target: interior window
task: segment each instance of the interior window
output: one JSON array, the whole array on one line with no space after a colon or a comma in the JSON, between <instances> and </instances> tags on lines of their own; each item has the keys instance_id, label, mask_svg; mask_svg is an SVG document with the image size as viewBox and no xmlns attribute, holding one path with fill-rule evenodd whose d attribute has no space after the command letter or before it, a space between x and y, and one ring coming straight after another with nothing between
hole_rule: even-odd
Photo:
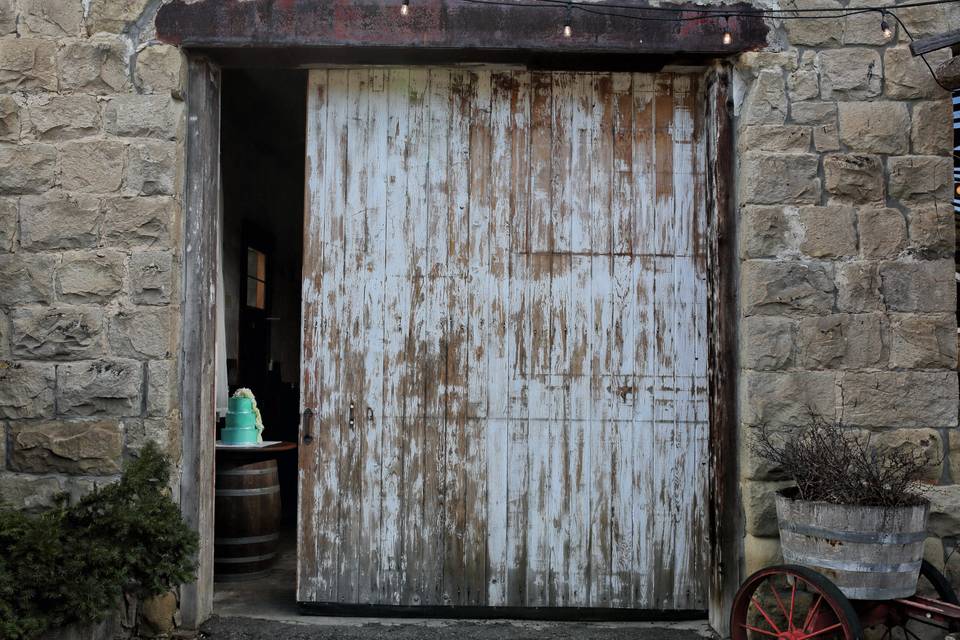
<instances>
[{"instance_id":1,"label":"interior window","mask_svg":"<svg viewBox=\"0 0 960 640\"><path fill-rule=\"evenodd\" d=\"M254 308L264 310L266 302L266 255L258 250L248 247L247 252L247 271L246 306Z\"/></svg>"}]
</instances>

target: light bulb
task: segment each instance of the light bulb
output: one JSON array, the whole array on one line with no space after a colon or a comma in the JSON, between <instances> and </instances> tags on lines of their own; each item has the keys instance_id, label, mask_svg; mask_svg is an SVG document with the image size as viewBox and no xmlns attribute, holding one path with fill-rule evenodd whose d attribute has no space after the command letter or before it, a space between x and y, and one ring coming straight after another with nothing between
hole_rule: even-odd
<instances>
[{"instance_id":1,"label":"light bulb","mask_svg":"<svg viewBox=\"0 0 960 640\"><path fill-rule=\"evenodd\" d=\"M885 39L889 39L893 37L893 32L888 23L884 19L880 24L882 32Z\"/></svg>"},{"instance_id":2,"label":"light bulb","mask_svg":"<svg viewBox=\"0 0 960 640\"><path fill-rule=\"evenodd\" d=\"M724 45L728 45L732 44L733 38L731 33L728 30L724 32L722 37L722 41Z\"/></svg>"},{"instance_id":3,"label":"light bulb","mask_svg":"<svg viewBox=\"0 0 960 640\"><path fill-rule=\"evenodd\" d=\"M401 6L400 12L402 16L407 16L409 12L409 0L404 0Z\"/></svg>"},{"instance_id":4,"label":"light bulb","mask_svg":"<svg viewBox=\"0 0 960 640\"><path fill-rule=\"evenodd\" d=\"M571 25L568 23L564 25L563 30L563 35L568 38L572 36L572 29Z\"/></svg>"}]
</instances>

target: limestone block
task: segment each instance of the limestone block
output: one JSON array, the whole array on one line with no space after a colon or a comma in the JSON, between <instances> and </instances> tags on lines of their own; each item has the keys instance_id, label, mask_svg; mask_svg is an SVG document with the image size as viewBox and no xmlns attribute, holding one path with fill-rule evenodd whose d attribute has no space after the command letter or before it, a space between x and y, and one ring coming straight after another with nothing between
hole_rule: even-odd
<instances>
[{"instance_id":1,"label":"limestone block","mask_svg":"<svg viewBox=\"0 0 960 640\"><path fill-rule=\"evenodd\" d=\"M758 537L776 537L779 533L775 501L776 491L794 485L793 481L765 482L750 480L745 480L741 482L745 528L747 533Z\"/></svg>"},{"instance_id":2,"label":"limestone block","mask_svg":"<svg viewBox=\"0 0 960 640\"><path fill-rule=\"evenodd\" d=\"M798 66L798 54L794 51L749 51L741 54L737 59L737 69L755 76L762 70L779 68L788 71L794 71Z\"/></svg>"},{"instance_id":3,"label":"limestone block","mask_svg":"<svg viewBox=\"0 0 960 640\"><path fill-rule=\"evenodd\" d=\"M127 155L126 169L123 184L126 191L144 195L168 195L174 193L174 184L176 173L177 148L174 142L139 142L130 145Z\"/></svg>"},{"instance_id":4,"label":"limestone block","mask_svg":"<svg viewBox=\"0 0 960 640\"><path fill-rule=\"evenodd\" d=\"M103 237L106 245L119 247L168 246L170 239L170 230L174 219L176 203L170 197L114 197L105 199L104 208Z\"/></svg>"},{"instance_id":5,"label":"limestone block","mask_svg":"<svg viewBox=\"0 0 960 640\"><path fill-rule=\"evenodd\" d=\"M949 157L931 156L904 156L888 158L889 183L890 195L902 202L917 201L950 200L953 186L952 161Z\"/></svg>"},{"instance_id":6,"label":"limestone block","mask_svg":"<svg viewBox=\"0 0 960 640\"><path fill-rule=\"evenodd\" d=\"M48 141L73 139L95 135L100 131L100 106L95 96L74 95L70 96L42 96L28 101L27 111L29 120L28 130L36 139Z\"/></svg>"},{"instance_id":7,"label":"limestone block","mask_svg":"<svg viewBox=\"0 0 960 640\"><path fill-rule=\"evenodd\" d=\"M0 0L0 36L15 33L17 26L17 17L16 4L15 0Z\"/></svg>"},{"instance_id":8,"label":"limestone block","mask_svg":"<svg viewBox=\"0 0 960 640\"><path fill-rule=\"evenodd\" d=\"M759 427L741 425L739 444L739 478L746 479L768 481L779 481L791 479L788 473L780 466L767 460L756 453L755 446ZM790 426L775 428L769 426L765 427L771 435L781 441L792 436L802 429L803 425Z\"/></svg>"},{"instance_id":9,"label":"limestone block","mask_svg":"<svg viewBox=\"0 0 960 640\"><path fill-rule=\"evenodd\" d=\"M806 152L810 150L812 136L811 127L794 125L751 125L745 127L741 133L738 142L741 152L749 150L765 151Z\"/></svg>"},{"instance_id":10,"label":"limestone block","mask_svg":"<svg viewBox=\"0 0 960 640\"><path fill-rule=\"evenodd\" d=\"M744 551L745 575L749 575L761 569L783 563L779 537L759 537L747 534L744 538Z\"/></svg>"},{"instance_id":11,"label":"limestone block","mask_svg":"<svg viewBox=\"0 0 960 640\"><path fill-rule=\"evenodd\" d=\"M917 254L931 257L952 255L955 249L956 235L953 211L948 200L943 202L932 202L912 209L908 212L907 219L909 224L910 246Z\"/></svg>"},{"instance_id":12,"label":"limestone block","mask_svg":"<svg viewBox=\"0 0 960 640\"><path fill-rule=\"evenodd\" d=\"M121 33L131 23L136 21L143 13L150 0L88 0L89 7L87 22L88 33L92 34L100 32Z\"/></svg>"},{"instance_id":13,"label":"limestone block","mask_svg":"<svg viewBox=\"0 0 960 640\"><path fill-rule=\"evenodd\" d=\"M856 261L837 265L837 307L839 311L858 313L883 310L883 301L881 295L881 282L879 274L879 263L871 261Z\"/></svg>"},{"instance_id":14,"label":"limestone block","mask_svg":"<svg viewBox=\"0 0 960 640\"><path fill-rule=\"evenodd\" d=\"M124 359L102 359L98 360L62 364L58 366L57 406L60 413L69 416L138 416L141 411L143 367L139 361Z\"/></svg>"},{"instance_id":15,"label":"limestone block","mask_svg":"<svg viewBox=\"0 0 960 640\"><path fill-rule=\"evenodd\" d=\"M955 310L954 264L952 259L909 262L887 261L880 264L881 291L887 308L893 311L946 312Z\"/></svg>"},{"instance_id":16,"label":"limestone block","mask_svg":"<svg viewBox=\"0 0 960 640\"><path fill-rule=\"evenodd\" d=\"M839 128L840 140L852 151L886 154L903 154L909 151L910 115L906 104L901 102L878 101L876 102L842 102L838 104L839 112Z\"/></svg>"},{"instance_id":17,"label":"limestone block","mask_svg":"<svg viewBox=\"0 0 960 640\"><path fill-rule=\"evenodd\" d=\"M129 270L131 299L135 304L160 305L169 303L173 292L176 279L176 274L173 268L173 260L171 251L138 251L131 256Z\"/></svg>"},{"instance_id":18,"label":"limestone block","mask_svg":"<svg viewBox=\"0 0 960 640\"><path fill-rule=\"evenodd\" d=\"M894 32L894 36L888 39L880 27L880 20L878 14L873 12L846 16L843 20L843 39L844 45L862 45L883 46L895 41L898 25L894 19L887 20L889 26ZM852 0L848 5L851 9L866 6L877 6L871 4L871 0Z\"/></svg>"},{"instance_id":19,"label":"limestone block","mask_svg":"<svg viewBox=\"0 0 960 640\"><path fill-rule=\"evenodd\" d=\"M171 360L156 360L148 362L147 373L147 416L168 416L173 408L172 402L173 398L173 386L177 384L175 362Z\"/></svg>"},{"instance_id":20,"label":"limestone block","mask_svg":"<svg viewBox=\"0 0 960 640\"><path fill-rule=\"evenodd\" d=\"M19 210L18 199L14 198L6 198L0 197L0 252L9 252L13 251L17 243L18 221Z\"/></svg>"},{"instance_id":21,"label":"limestone block","mask_svg":"<svg viewBox=\"0 0 960 640\"><path fill-rule=\"evenodd\" d=\"M943 541L939 538L935 537L929 537L925 539L923 549L923 559L931 564L943 573L945 557L943 545ZM936 597L936 593L932 593L927 597ZM921 592L920 595L926 595Z\"/></svg>"},{"instance_id":22,"label":"limestone block","mask_svg":"<svg viewBox=\"0 0 960 640\"><path fill-rule=\"evenodd\" d=\"M128 449L134 455L145 447L148 442L153 442L170 457L174 465L181 457L181 431L178 423L173 417L143 418L123 418L123 425Z\"/></svg>"},{"instance_id":23,"label":"limestone block","mask_svg":"<svg viewBox=\"0 0 960 640\"><path fill-rule=\"evenodd\" d=\"M833 276L829 265L815 263L748 260L744 263L741 278L741 294L743 298L744 315L820 315L828 313L832 310L834 294Z\"/></svg>"},{"instance_id":24,"label":"limestone block","mask_svg":"<svg viewBox=\"0 0 960 640\"><path fill-rule=\"evenodd\" d=\"M135 80L138 87L145 91L153 93L169 93L173 95L180 95L182 87L186 84L182 78L183 64L183 57L179 48L170 45L156 44L147 47L137 54L135 62Z\"/></svg>"},{"instance_id":25,"label":"limestone block","mask_svg":"<svg viewBox=\"0 0 960 640\"><path fill-rule=\"evenodd\" d=\"M145 307L123 308L109 319L109 342L114 353L126 357L143 359L154 358L169 358L173 345L175 324L169 308Z\"/></svg>"},{"instance_id":26,"label":"limestone block","mask_svg":"<svg viewBox=\"0 0 960 640\"><path fill-rule=\"evenodd\" d=\"M885 429L868 434L870 444L881 449L885 449L921 455L927 462L929 466L922 477L924 481L935 483L939 481L942 475L944 462L943 455L944 445L942 436L940 431L928 428L912 429Z\"/></svg>"},{"instance_id":27,"label":"limestone block","mask_svg":"<svg viewBox=\"0 0 960 640\"><path fill-rule=\"evenodd\" d=\"M108 300L122 289L124 270L124 254L115 250L97 250L93 251L78 251L65 253L57 273L57 277L61 298L66 301L80 303L102 301Z\"/></svg>"},{"instance_id":28,"label":"limestone block","mask_svg":"<svg viewBox=\"0 0 960 640\"><path fill-rule=\"evenodd\" d=\"M949 445L949 462L951 479L955 484L960 484L960 429L953 429L948 431Z\"/></svg>"},{"instance_id":29,"label":"limestone block","mask_svg":"<svg viewBox=\"0 0 960 640\"><path fill-rule=\"evenodd\" d=\"M36 510L48 507L53 504L55 496L63 492L64 488L57 478L24 474L17 474L1 473L0 478L0 502L19 508L27 510Z\"/></svg>"},{"instance_id":30,"label":"limestone block","mask_svg":"<svg viewBox=\"0 0 960 640\"><path fill-rule=\"evenodd\" d=\"M790 44L814 47L836 47L841 45L843 41L843 22L839 20L785 20L784 27ZM841 3L836 0L786 0L781 7L785 10L796 8L805 10L814 8L833 9L843 8Z\"/></svg>"},{"instance_id":31,"label":"limestone block","mask_svg":"<svg viewBox=\"0 0 960 640\"><path fill-rule=\"evenodd\" d=\"M749 371L744 373L742 389L743 420L751 425L766 424L774 428L810 424L811 413L829 420L834 420L836 409L836 373L829 371L807 371L773 372Z\"/></svg>"},{"instance_id":32,"label":"limestone block","mask_svg":"<svg viewBox=\"0 0 960 640\"><path fill-rule=\"evenodd\" d=\"M877 51L866 48L847 47L847 48L821 51L818 55L821 74L821 97L825 100L860 100L880 95L883 74L880 57ZM820 25L820 21L809 21L816 25Z\"/></svg>"},{"instance_id":33,"label":"limestone block","mask_svg":"<svg viewBox=\"0 0 960 640\"><path fill-rule=\"evenodd\" d=\"M913 111L911 137L912 153L928 155L950 155L953 146L952 103L948 100L919 102L913 105Z\"/></svg>"},{"instance_id":34,"label":"limestone block","mask_svg":"<svg viewBox=\"0 0 960 640\"><path fill-rule=\"evenodd\" d=\"M122 142L105 140L68 142L61 147L61 179L63 187L68 190L101 193L110 193L119 189L123 177L125 146Z\"/></svg>"},{"instance_id":35,"label":"limestone block","mask_svg":"<svg viewBox=\"0 0 960 640\"><path fill-rule=\"evenodd\" d=\"M957 342L955 317L947 312L940 314L892 314L890 320L890 366L900 369L955 368L957 361Z\"/></svg>"},{"instance_id":36,"label":"limestone block","mask_svg":"<svg viewBox=\"0 0 960 640\"><path fill-rule=\"evenodd\" d=\"M45 144L27 144L18 146L0 146L0 166L4 169L0 174L0 194L18 194L41 193L55 186L57 178L57 155L55 147Z\"/></svg>"},{"instance_id":37,"label":"limestone block","mask_svg":"<svg viewBox=\"0 0 960 640\"><path fill-rule=\"evenodd\" d=\"M83 0L20 0L20 11L19 26L21 34L47 36L58 38L69 36L79 36L81 24L83 19Z\"/></svg>"},{"instance_id":38,"label":"limestone block","mask_svg":"<svg viewBox=\"0 0 960 640\"><path fill-rule=\"evenodd\" d=\"M0 299L4 304L12 306L33 303L51 303L54 296L54 274L59 258L52 254L9 254L0 256Z\"/></svg>"},{"instance_id":39,"label":"limestone block","mask_svg":"<svg viewBox=\"0 0 960 640\"><path fill-rule=\"evenodd\" d=\"M957 390L957 375L955 371L934 372L914 371L887 371L883 372L844 372L842 379L842 413L844 422L849 426L872 427L921 427L941 428L957 426L958 395Z\"/></svg>"},{"instance_id":40,"label":"limestone block","mask_svg":"<svg viewBox=\"0 0 960 640\"><path fill-rule=\"evenodd\" d=\"M121 472L122 436L119 424L115 421L57 421L37 423L12 423L10 460L12 468L17 471L39 473L60 472L87 475L109 475Z\"/></svg>"},{"instance_id":41,"label":"limestone block","mask_svg":"<svg viewBox=\"0 0 960 640\"><path fill-rule=\"evenodd\" d=\"M55 409L54 398L55 372L53 364L26 362L0 361L0 418L14 419L52 417Z\"/></svg>"},{"instance_id":42,"label":"limestone block","mask_svg":"<svg viewBox=\"0 0 960 640\"><path fill-rule=\"evenodd\" d=\"M790 108L791 120L797 124L836 124L838 111L837 104L832 102L805 102L791 104Z\"/></svg>"},{"instance_id":43,"label":"limestone block","mask_svg":"<svg viewBox=\"0 0 960 640\"><path fill-rule=\"evenodd\" d=\"M840 150L839 130L836 124L815 125L812 130L813 132L813 139L814 149L820 153Z\"/></svg>"},{"instance_id":44,"label":"limestone block","mask_svg":"<svg viewBox=\"0 0 960 640\"><path fill-rule=\"evenodd\" d=\"M99 199L88 195L51 191L41 196L24 196L20 201L21 246L32 250L49 249L69 249L95 247L99 239L101 214Z\"/></svg>"},{"instance_id":45,"label":"limestone block","mask_svg":"<svg viewBox=\"0 0 960 640\"><path fill-rule=\"evenodd\" d=\"M0 95L0 142L16 142L20 139L21 131L21 125L20 106L12 96L6 95Z\"/></svg>"},{"instance_id":46,"label":"limestone block","mask_svg":"<svg viewBox=\"0 0 960 640\"><path fill-rule=\"evenodd\" d=\"M12 349L15 356L28 359L77 359L101 355L103 351L103 311L98 307L60 306L43 307L30 307L12 310Z\"/></svg>"},{"instance_id":47,"label":"limestone block","mask_svg":"<svg viewBox=\"0 0 960 640\"><path fill-rule=\"evenodd\" d=\"M858 227L860 242L860 255L865 258L884 258L897 256L906 248L907 240L906 222L903 215L899 210L890 208L863 208L858 211Z\"/></svg>"},{"instance_id":48,"label":"limestone block","mask_svg":"<svg viewBox=\"0 0 960 640\"><path fill-rule=\"evenodd\" d=\"M743 105L741 113L741 119L744 124L783 124L787 114L787 100L785 86L782 72L778 69L762 69L750 88Z\"/></svg>"},{"instance_id":49,"label":"limestone block","mask_svg":"<svg viewBox=\"0 0 960 640\"><path fill-rule=\"evenodd\" d=\"M757 258L783 256L798 253L799 235L797 225L791 223L791 219L796 215L796 209L780 206L744 206L741 211L741 223L742 233L740 234L741 256L745 258Z\"/></svg>"},{"instance_id":50,"label":"limestone block","mask_svg":"<svg viewBox=\"0 0 960 640\"><path fill-rule=\"evenodd\" d=\"M918 38L943 34L945 30L945 25L953 25L960 24L960 7L953 3L943 5L913 7L906 11L896 13L903 21L913 37ZM900 42L907 42L910 38L900 29Z\"/></svg>"},{"instance_id":51,"label":"limestone block","mask_svg":"<svg viewBox=\"0 0 960 640\"><path fill-rule=\"evenodd\" d=\"M63 47L58 57L58 65L62 88L96 94L110 94L123 92L129 89L130 83L127 68L128 52L124 42L120 37L98 36L87 40L72 42Z\"/></svg>"},{"instance_id":52,"label":"limestone block","mask_svg":"<svg viewBox=\"0 0 960 640\"><path fill-rule=\"evenodd\" d=\"M104 128L107 132L118 136L141 137L152 137L170 140L176 139L183 111L183 103L175 100L169 95L133 95L113 96L106 104L103 114Z\"/></svg>"},{"instance_id":53,"label":"limestone block","mask_svg":"<svg viewBox=\"0 0 960 640\"><path fill-rule=\"evenodd\" d=\"M922 493L930 502L930 513L928 521L928 533L941 538L948 537L956 537L960 528L960 484L952 484L950 485L924 485Z\"/></svg>"},{"instance_id":54,"label":"limestone block","mask_svg":"<svg viewBox=\"0 0 960 640\"><path fill-rule=\"evenodd\" d=\"M885 199L883 163L879 157L871 155L855 154L831 154L824 157L823 163L826 191L840 199L857 203L883 203Z\"/></svg>"},{"instance_id":55,"label":"limestone block","mask_svg":"<svg viewBox=\"0 0 960 640\"><path fill-rule=\"evenodd\" d=\"M793 154L752 151L744 154L741 163L740 180L741 202L751 204L813 204L819 202L821 190L818 173L819 156L815 154Z\"/></svg>"},{"instance_id":56,"label":"limestone block","mask_svg":"<svg viewBox=\"0 0 960 640\"><path fill-rule=\"evenodd\" d=\"M58 87L56 68L56 44L54 40L31 38L2 38L0 42L0 90L11 91L34 91L39 90L56 91Z\"/></svg>"},{"instance_id":57,"label":"limestone block","mask_svg":"<svg viewBox=\"0 0 960 640\"><path fill-rule=\"evenodd\" d=\"M914 57L907 46L885 49L884 54L885 86L885 95L891 98L906 100L929 98L942 98L947 97L946 92L939 88L929 70L919 57ZM940 63L950 57L947 49L927 54L927 58L932 66Z\"/></svg>"},{"instance_id":58,"label":"limestone block","mask_svg":"<svg viewBox=\"0 0 960 640\"><path fill-rule=\"evenodd\" d=\"M796 102L816 99L819 95L819 75L816 65L816 54L812 51L805 51L801 56L798 68L790 73L787 78L787 86L790 102Z\"/></svg>"},{"instance_id":59,"label":"limestone block","mask_svg":"<svg viewBox=\"0 0 960 640\"><path fill-rule=\"evenodd\" d=\"M0 359L9 359L11 350L10 346L8 318L6 313L0 311ZM2 453L2 447L0 447L0 460L4 459ZM0 440L2 440L2 426L0 426Z\"/></svg>"},{"instance_id":60,"label":"limestone block","mask_svg":"<svg viewBox=\"0 0 960 640\"><path fill-rule=\"evenodd\" d=\"M862 368L882 366L886 364L888 353L883 314L873 314L836 314L820 317L803 318L800 322L798 344L799 366L809 369L829 369Z\"/></svg>"},{"instance_id":61,"label":"limestone block","mask_svg":"<svg viewBox=\"0 0 960 640\"><path fill-rule=\"evenodd\" d=\"M798 328L797 320L774 316L751 316L742 319L741 342L742 347L741 360L743 368L761 370L773 370L789 368L794 365L796 339Z\"/></svg>"},{"instance_id":62,"label":"limestone block","mask_svg":"<svg viewBox=\"0 0 960 640\"><path fill-rule=\"evenodd\" d=\"M852 207L842 206L806 206L799 209L799 219L804 232L801 251L807 255L814 257L838 257L851 256L857 254L857 240L855 228L855 212Z\"/></svg>"}]
</instances>

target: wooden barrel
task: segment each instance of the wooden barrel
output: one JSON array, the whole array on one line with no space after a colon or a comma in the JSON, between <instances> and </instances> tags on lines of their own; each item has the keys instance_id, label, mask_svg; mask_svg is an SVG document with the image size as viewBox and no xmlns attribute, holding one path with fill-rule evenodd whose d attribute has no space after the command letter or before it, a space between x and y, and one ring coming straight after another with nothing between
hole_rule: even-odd
<instances>
[{"instance_id":1,"label":"wooden barrel","mask_svg":"<svg viewBox=\"0 0 960 640\"><path fill-rule=\"evenodd\" d=\"M778 492L776 502L783 560L789 564L798 564L815 570L827 577L849 598L877 600L910 597L916 590L923 553L929 504L901 507L884 507L841 505L798 500Z\"/></svg>"},{"instance_id":2,"label":"wooden barrel","mask_svg":"<svg viewBox=\"0 0 960 640\"><path fill-rule=\"evenodd\" d=\"M276 459L253 461L227 461L218 465L216 473L215 500L215 532L214 549L215 579L219 581L232 581L256 578L268 572L276 559L281 509L280 491Z\"/></svg>"}]
</instances>

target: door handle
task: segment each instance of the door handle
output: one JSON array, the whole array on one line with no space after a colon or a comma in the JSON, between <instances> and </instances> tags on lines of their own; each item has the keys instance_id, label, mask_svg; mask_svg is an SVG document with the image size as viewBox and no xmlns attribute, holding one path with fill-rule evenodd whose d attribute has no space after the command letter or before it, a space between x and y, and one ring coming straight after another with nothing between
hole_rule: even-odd
<instances>
[{"instance_id":1,"label":"door handle","mask_svg":"<svg viewBox=\"0 0 960 640\"><path fill-rule=\"evenodd\" d=\"M314 411L310 408L305 408L302 415L303 419L303 433L302 440L304 444L309 444L313 441L313 437L311 433Z\"/></svg>"}]
</instances>

